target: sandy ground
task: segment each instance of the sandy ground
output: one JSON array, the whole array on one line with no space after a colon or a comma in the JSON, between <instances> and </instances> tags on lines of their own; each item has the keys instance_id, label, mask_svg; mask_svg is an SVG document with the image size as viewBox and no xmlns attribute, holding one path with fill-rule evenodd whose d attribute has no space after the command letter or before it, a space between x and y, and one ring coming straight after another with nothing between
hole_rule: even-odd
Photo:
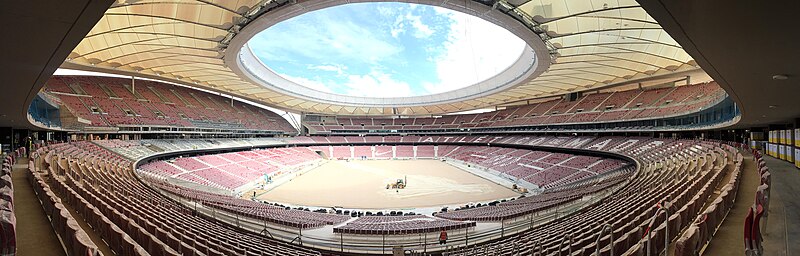
<instances>
[{"instance_id":1,"label":"sandy ground","mask_svg":"<svg viewBox=\"0 0 800 256\"><path fill-rule=\"evenodd\" d=\"M367 161L331 161L259 196L259 199L304 206L353 208L362 209L402 209L448 205L457 205L472 202L485 202L519 195L512 190L437 160L369 160ZM386 189L386 184L407 177L408 183L405 189Z\"/></svg>"}]
</instances>

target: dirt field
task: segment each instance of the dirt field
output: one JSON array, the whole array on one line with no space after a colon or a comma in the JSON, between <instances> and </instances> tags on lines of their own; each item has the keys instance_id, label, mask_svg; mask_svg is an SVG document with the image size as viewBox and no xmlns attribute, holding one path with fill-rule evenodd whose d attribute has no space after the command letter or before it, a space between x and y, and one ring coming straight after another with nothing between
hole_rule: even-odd
<instances>
[{"instance_id":1,"label":"dirt field","mask_svg":"<svg viewBox=\"0 0 800 256\"><path fill-rule=\"evenodd\" d=\"M331 161L260 196L264 200L307 206L328 207L335 206L348 208L369 209L401 209L463 204L471 202L482 202L517 196L516 192L502 186L436 160L370 160L368 161ZM407 177L408 183L405 189L386 189L386 184Z\"/></svg>"}]
</instances>

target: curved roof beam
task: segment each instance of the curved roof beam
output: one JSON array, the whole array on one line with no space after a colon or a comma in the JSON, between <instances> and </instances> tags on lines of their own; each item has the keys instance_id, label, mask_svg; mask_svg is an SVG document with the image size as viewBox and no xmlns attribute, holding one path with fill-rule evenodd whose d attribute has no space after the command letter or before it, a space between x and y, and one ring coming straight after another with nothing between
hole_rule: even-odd
<instances>
[{"instance_id":1,"label":"curved roof beam","mask_svg":"<svg viewBox=\"0 0 800 256\"><path fill-rule=\"evenodd\" d=\"M584 73L588 73L605 76L608 76L616 78L623 78L621 77L613 74L607 73L599 72L587 70L583 70L586 68L572 68L568 69L550 69L550 71L557 71L564 70L575 71L579 71Z\"/></svg>"},{"instance_id":2,"label":"curved roof beam","mask_svg":"<svg viewBox=\"0 0 800 256\"><path fill-rule=\"evenodd\" d=\"M218 59L220 58L211 57L207 56L190 54L178 53L170 53L166 56L160 56L144 59L137 60L132 62L120 63L124 66L128 66L133 64L138 63L157 60L172 60L173 57L180 56L189 56L199 58Z\"/></svg>"},{"instance_id":3,"label":"curved roof beam","mask_svg":"<svg viewBox=\"0 0 800 256\"><path fill-rule=\"evenodd\" d=\"M144 70L154 70L158 68L168 67L172 66L181 65L191 64L202 65L206 65L219 66L219 64L217 63L204 62L200 62L189 60L169 59L175 61L180 61L180 63L167 64L163 65L149 67Z\"/></svg>"},{"instance_id":4,"label":"curved roof beam","mask_svg":"<svg viewBox=\"0 0 800 256\"><path fill-rule=\"evenodd\" d=\"M181 48L186 49L190 49L192 48L184 47L169 46L155 45L150 46L153 47L159 47L161 48L157 48L143 51L130 53L113 57L108 59L105 59L104 62L109 62L115 59L133 56L146 53L157 54L166 53L164 52L159 52L163 50L174 49L179 49ZM201 48L197 49L191 49L194 50L205 50ZM173 52L167 52L170 53L175 53ZM212 52L216 52L215 50Z\"/></svg>"},{"instance_id":5,"label":"curved roof beam","mask_svg":"<svg viewBox=\"0 0 800 256\"><path fill-rule=\"evenodd\" d=\"M216 41L209 39L202 38L198 38L187 36L179 35L165 34L161 33L166 37L159 37L147 39L136 41L126 42L121 44L111 45L107 47L99 49L89 52L73 57L74 58L78 58L88 56L97 53L105 51L124 46L131 45L158 40L170 39L170 37L174 37L183 38L193 39L201 41L216 42ZM125 32L117 32L120 33L127 33ZM144 34L142 33L135 33L138 34Z\"/></svg>"},{"instance_id":6,"label":"curved roof beam","mask_svg":"<svg viewBox=\"0 0 800 256\"><path fill-rule=\"evenodd\" d=\"M552 79L537 79L536 82L556 83L572 85L573 86L579 87L583 87L585 85L581 84L577 84L575 83ZM570 90L558 87L555 87L537 83L534 83L530 85L541 86L546 87L563 91L568 91Z\"/></svg>"},{"instance_id":7,"label":"curved roof beam","mask_svg":"<svg viewBox=\"0 0 800 256\"><path fill-rule=\"evenodd\" d=\"M606 64L599 63L601 62L618 61L616 60L595 60L591 61L575 61L559 62L554 64L554 66L557 64L563 64L580 63L584 63L597 65L622 69L630 71L636 73L640 73L642 72L634 69L632 69L618 66L614 65Z\"/></svg>"},{"instance_id":8,"label":"curved roof beam","mask_svg":"<svg viewBox=\"0 0 800 256\"><path fill-rule=\"evenodd\" d=\"M620 52L612 52L590 53L577 54L565 55L560 55L559 58L581 57L582 56L596 56L607 57L604 55L626 54L642 54L655 57L660 58L671 61L680 63L684 63L685 62L679 60L661 55L640 51L634 50L628 50L630 51ZM624 50L622 49L617 49L620 50Z\"/></svg>"},{"instance_id":9,"label":"curved roof beam","mask_svg":"<svg viewBox=\"0 0 800 256\"><path fill-rule=\"evenodd\" d=\"M555 39L574 36L588 34L607 32L618 31L622 31L643 30L662 30L662 28L658 27L654 28L622 28L604 29L594 30L582 31L566 34L559 34L551 36L550 35L550 39Z\"/></svg>"},{"instance_id":10,"label":"curved roof beam","mask_svg":"<svg viewBox=\"0 0 800 256\"><path fill-rule=\"evenodd\" d=\"M198 68L194 69L192 69L169 72L172 74L182 73L186 72L205 71L216 71L225 72L229 72L228 70L220 69L199 68Z\"/></svg>"},{"instance_id":11,"label":"curved roof beam","mask_svg":"<svg viewBox=\"0 0 800 256\"><path fill-rule=\"evenodd\" d=\"M675 48L682 49L681 46L677 45L673 45L665 43L657 42L615 42L611 43L601 43L587 44L583 44L567 46L562 46L557 49L568 49L573 48L590 47L605 46L612 45L650 45L654 43L658 43L657 44ZM628 38L632 38L627 36L626 36Z\"/></svg>"},{"instance_id":12,"label":"curved roof beam","mask_svg":"<svg viewBox=\"0 0 800 256\"><path fill-rule=\"evenodd\" d=\"M134 13L107 13L104 15L111 16L133 16L153 18L165 19L191 24L215 29L225 31L227 32L228 29L215 26L215 25L206 24L194 21L186 20L181 19L172 17L155 15L150 14Z\"/></svg>"},{"instance_id":13,"label":"curved roof beam","mask_svg":"<svg viewBox=\"0 0 800 256\"><path fill-rule=\"evenodd\" d=\"M584 78L575 76L575 75L579 75L581 73L575 73L571 74L550 74L546 76L544 75L539 77L564 77L573 79L582 80L588 81L596 83L602 83L602 81L600 81L592 79ZM582 87L587 87L585 86L579 86ZM546 81L548 80L544 80L542 81Z\"/></svg>"},{"instance_id":14,"label":"curved roof beam","mask_svg":"<svg viewBox=\"0 0 800 256\"><path fill-rule=\"evenodd\" d=\"M603 9L599 9L583 12L572 14L571 15L563 16L552 18L547 19L539 23L542 25L553 22L569 18L577 17L589 14L599 13L609 11L614 11L624 9L626 9L641 8L641 7L637 5L632 5L634 6L622 6L614 7Z\"/></svg>"},{"instance_id":15,"label":"curved roof beam","mask_svg":"<svg viewBox=\"0 0 800 256\"><path fill-rule=\"evenodd\" d=\"M115 32L120 31L137 28L148 27L153 27L163 25L173 25L182 24L182 22L159 22L161 23L140 24L141 25L127 26L110 30L92 34L86 36L85 38L90 38L96 36L107 34Z\"/></svg>"},{"instance_id":16,"label":"curved roof beam","mask_svg":"<svg viewBox=\"0 0 800 256\"><path fill-rule=\"evenodd\" d=\"M108 10L119 8L131 6L154 5L163 5L168 4L173 5L184 5L203 6L207 5L216 7L222 10L235 14L239 16L243 16L243 14L239 13L234 10L230 9L218 4L212 2L201 0L195 0L199 3L184 2L176 1L169 1L147 2L142 2L130 3L126 2L122 4L116 5L112 5Z\"/></svg>"}]
</instances>

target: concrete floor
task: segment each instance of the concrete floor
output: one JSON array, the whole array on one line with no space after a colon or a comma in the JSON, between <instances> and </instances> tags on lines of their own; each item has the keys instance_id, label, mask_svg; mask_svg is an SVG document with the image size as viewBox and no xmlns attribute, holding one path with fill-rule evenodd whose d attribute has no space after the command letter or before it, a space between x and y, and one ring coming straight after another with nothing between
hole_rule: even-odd
<instances>
[{"instance_id":1,"label":"concrete floor","mask_svg":"<svg viewBox=\"0 0 800 256\"><path fill-rule=\"evenodd\" d=\"M800 255L800 215L800 202L797 197L800 193L800 170L795 167L792 163L766 156L765 157L766 163L770 170L772 183L769 215L767 225L767 231L764 237L764 245L765 251L764 255Z\"/></svg>"},{"instance_id":2,"label":"concrete floor","mask_svg":"<svg viewBox=\"0 0 800 256\"><path fill-rule=\"evenodd\" d=\"M800 191L800 171L790 163L766 156L765 160L770 170L772 178L772 184L769 215L763 244L764 250L764 255L775 256L783 256L800 255L800 229L800 204L795 197ZM738 193L733 207L704 252L704 255L744 255L743 234L743 221L748 209L754 203L755 191L760 182L756 169L756 165L751 156L747 155L744 162L744 168Z\"/></svg>"}]
</instances>

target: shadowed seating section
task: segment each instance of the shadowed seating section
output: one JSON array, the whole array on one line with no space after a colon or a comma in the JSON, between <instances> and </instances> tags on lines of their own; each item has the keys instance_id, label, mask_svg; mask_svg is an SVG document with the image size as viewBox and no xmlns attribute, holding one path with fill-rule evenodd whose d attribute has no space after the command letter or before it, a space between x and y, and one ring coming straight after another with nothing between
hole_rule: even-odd
<instances>
[{"instance_id":1,"label":"shadowed seating section","mask_svg":"<svg viewBox=\"0 0 800 256\"><path fill-rule=\"evenodd\" d=\"M451 158L499 172L501 176L516 181L523 180L542 188L549 188L570 183L591 176L619 169L627 165L624 161L594 157L536 151L521 149L508 149L493 147L462 146L456 151L452 151L442 156Z\"/></svg>"},{"instance_id":2,"label":"shadowed seating section","mask_svg":"<svg viewBox=\"0 0 800 256\"><path fill-rule=\"evenodd\" d=\"M654 165L645 165L638 177L609 197L606 202L595 205L568 218L560 219L518 234L479 245L447 251L446 255L472 255L490 251L502 255L529 255L533 254L550 255L566 254L571 255L593 255L596 249L600 248L601 255L610 255L610 251L613 246L616 255L646 255L648 232L653 236L651 250L656 253L664 250L665 231L669 225L669 237L676 237L691 224L693 219L699 216L715 216L714 224L722 220L714 209L701 212L702 207L714 194L714 189L720 185L727 172L737 172L741 158L732 147L711 142L675 141L650 150L632 154L629 150L617 151L640 159L644 154L670 161L656 161ZM664 214L656 214L658 208L652 206L669 201L669 221L665 222ZM610 236L607 232L599 238L600 245L596 243L599 231L606 224L611 225L614 241L610 241ZM713 201L720 202L733 198L722 193ZM571 236L571 243L562 244L564 236ZM647 227L655 215L655 227ZM598 144L588 143L589 148ZM730 182L736 183L735 176Z\"/></svg>"},{"instance_id":3,"label":"shadowed seating section","mask_svg":"<svg viewBox=\"0 0 800 256\"><path fill-rule=\"evenodd\" d=\"M335 117L335 123L306 123L312 133L318 132L327 133L340 130L421 130L467 128L508 128L526 126L606 122L650 119L677 116L696 112L702 108L710 107L725 98L725 92L714 82L650 89L635 89L623 91L588 94L573 101L563 98L547 100L522 106L511 106L501 110L478 114L465 114L436 117L383 118L365 117Z\"/></svg>"},{"instance_id":4,"label":"shadowed seating section","mask_svg":"<svg viewBox=\"0 0 800 256\"><path fill-rule=\"evenodd\" d=\"M562 205L581 198L586 195L591 195L603 190L610 189L619 184L630 176L630 171L624 171L616 175L600 178L591 182L587 182L573 186L568 190L552 191L546 191L541 194L529 197L503 202L496 205L490 205L478 207L470 207L458 208L451 211L443 212L436 215L438 217L455 220L494 221L500 221L515 218L555 206Z\"/></svg>"},{"instance_id":5,"label":"shadowed seating section","mask_svg":"<svg viewBox=\"0 0 800 256\"><path fill-rule=\"evenodd\" d=\"M62 190L51 190L50 186L46 181L53 179L37 168L33 161L30 161L28 171L26 172L28 180L32 185L34 191L43 207L45 214L47 214L56 233L61 239L67 250L68 255L83 255L96 256L103 255L88 235L79 225L75 218L64 206L62 200L59 196L64 197L67 203L72 203L78 201L84 201L80 203L87 203L83 198L77 197L71 189L66 191ZM34 153L34 158L45 151L40 150Z\"/></svg>"},{"instance_id":6,"label":"shadowed seating section","mask_svg":"<svg viewBox=\"0 0 800 256\"><path fill-rule=\"evenodd\" d=\"M363 216L342 226L333 229L334 233L360 234L367 235L401 235L437 232L441 230L453 230L466 228L476 226L475 222L469 222L455 221L430 217L419 215L410 215L406 216Z\"/></svg>"},{"instance_id":7,"label":"shadowed seating section","mask_svg":"<svg viewBox=\"0 0 800 256\"><path fill-rule=\"evenodd\" d=\"M41 151L41 156L34 167L37 171L49 176L48 183L53 191L57 191L60 198L74 207L77 211L109 245L118 255L319 255L319 253L293 245L240 231L217 222L194 216L190 210L162 196L157 192L139 182L135 177L128 160L113 159L101 157L102 149L91 151L87 144L70 143L49 146Z\"/></svg>"},{"instance_id":8,"label":"shadowed seating section","mask_svg":"<svg viewBox=\"0 0 800 256\"><path fill-rule=\"evenodd\" d=\"M271 131L295 134L296 130L282 117L268 110L213 94L180 86L146 80L136 80L134 85L130 79L120 78L84 76L53 76L45 85L44 90L47 96L69 111L76 118L64 120L63 125L68 128L138 126L156 126Z\"/></svg>"},{"instance_id":9,"label":"shadowed seating section","mask_svg":"<svg viewBox=\"0 0 800 256\"><path fill-rule=\"evenodd\" d=\"M17 222L14 210L14 190L11 177L13 166L16 162L18 158L26 155L26 148L22 147L10 152L2 159L2 167L0 170L0 254L5 255L16 255L16 230Z\"/></svg>"}]
</instances>

